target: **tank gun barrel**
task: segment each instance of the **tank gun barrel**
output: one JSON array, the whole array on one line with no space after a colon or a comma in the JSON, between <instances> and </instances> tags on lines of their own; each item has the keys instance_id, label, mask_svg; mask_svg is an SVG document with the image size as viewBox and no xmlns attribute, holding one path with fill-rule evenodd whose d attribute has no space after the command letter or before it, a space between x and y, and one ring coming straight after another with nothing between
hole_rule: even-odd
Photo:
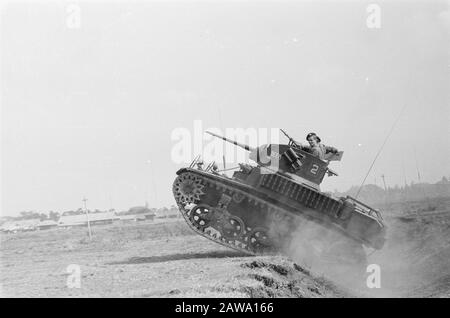
<instances>
[{"instance_id":1,"label":"tank gun barrel","mask_svg":"<svg viewBox=\"0 0 450 318\"><path fill-rule=\"evenodd\" d=\"M252 152L256 150L257 149L249 146L250 145L243 144L233 140L227 138L213 133L208 131L205 132L213 136L224 140L240 147L248 151L250 151Z\"/></svg>"}]
</instances>

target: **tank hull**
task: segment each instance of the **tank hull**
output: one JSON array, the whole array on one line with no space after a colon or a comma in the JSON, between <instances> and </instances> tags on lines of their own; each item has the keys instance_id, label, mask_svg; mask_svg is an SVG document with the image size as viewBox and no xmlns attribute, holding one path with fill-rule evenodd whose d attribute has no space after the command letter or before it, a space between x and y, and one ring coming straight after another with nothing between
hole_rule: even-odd
<instances>
[{"instance_id":1,"label":"tank hull","mask_svg":"<svg viewBox=\"0 0 450 318\"><path fill-rule=\"evenodd\" d=\"M253 255L282 252L296 244L310 245L313 241L319 251L322 259L325 254L336 256L338 251L351 250L351 255L340 256L360 262L366 261L363 245L374 247L374 243L382 237L383 227L376 218L360 214L353 210L350 214L341 200L325 195L314 189L301 185L278 174L264 174L256 167L248 173L239 172L232 178L195 169L183 168L178 171L173 186L173 193L180 211L188 224L198 234L225 246ZM299 235L299 228L306 229ZM366 235L372 231L378 235ZM310 232L305 237L303 232ZM311 228L317 229L311 232Z\"/></svg>"}]
</instances>

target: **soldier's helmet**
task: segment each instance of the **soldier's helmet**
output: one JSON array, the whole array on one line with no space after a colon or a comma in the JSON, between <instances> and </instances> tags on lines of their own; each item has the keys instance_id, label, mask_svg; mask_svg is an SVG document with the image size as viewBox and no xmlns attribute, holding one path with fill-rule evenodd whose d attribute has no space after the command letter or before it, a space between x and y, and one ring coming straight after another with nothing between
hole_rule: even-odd
<instances>
[{"instance_id":1,"label":"soldier's helmet","mask_svg":"<svg viewBox=\"0 0 450 318\"><path fill-rule=\"evenodd\" d=\"M315 134L317 133L312 132L310 133L306 136L306 139L308 142L311 137L315 137L316 138L318 142L322 142L321 141L320 137Z\"/></svg>"}]
</instances>

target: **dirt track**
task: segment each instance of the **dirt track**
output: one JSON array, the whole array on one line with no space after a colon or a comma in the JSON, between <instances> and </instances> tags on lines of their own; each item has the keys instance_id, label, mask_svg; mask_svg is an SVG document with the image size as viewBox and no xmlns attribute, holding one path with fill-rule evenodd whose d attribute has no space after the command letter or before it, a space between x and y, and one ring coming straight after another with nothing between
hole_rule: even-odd
<instances>
[{"instance_id":1,"label":"dirt track","mask_svg":"<svg viewBox=\"0 0 450 318\"><path fill-rule=\"evenodd\" d=\"M343 285L332 277L325 279L321 274L281 256L251 257L223 247L193 233L182 220L171 220L165 223L153 222L108 225L93 227L93 241L89 241L86 228L61 229L13 234L1 234L0 292L3 297L226 297L381 297L389 296L400 297L450 297L450 217L449 200L442 200L430 207L424 203L387 207L386 220L389 226L389 237L385 248L369 257L369 263L380 264L382 271L382 288L378 290L363 290ZM79 266L81 273L80 288L69 288L66 283L70 277L67 269L72 264Z\"/></svg>"},{"instance_id":2,"label":"dirt track","mask_svg":"<svg viewBox=\"0 0 450 318\"><path fill-rule=\"evenodd\" d=\"M94 234L93 241L89 243L85 228L65 230L57 229L45 231L3 235L1 247L2 255L1 275L2 295L6 297L207 297L342 297L347 295L321 278L313 277L303 268L282 257L250 257L228 249L192 233L182 220L177 220L166 223L154 224L150 222L135 224L98 226L93 228ZM72 264L80 265L81 274L81 288L67 288L68 275L67 267Z\"/></svg>"}]
</instances>

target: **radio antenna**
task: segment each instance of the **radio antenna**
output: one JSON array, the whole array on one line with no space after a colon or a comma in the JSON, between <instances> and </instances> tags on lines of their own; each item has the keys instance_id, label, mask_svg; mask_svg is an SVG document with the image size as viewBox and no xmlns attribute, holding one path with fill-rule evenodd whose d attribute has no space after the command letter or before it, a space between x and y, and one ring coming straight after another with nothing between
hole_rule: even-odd
<instances>
[{"instance_id":1,"label":"radio antenna","mask_svg":"<svg viewBox=\"0 0 450 318\"><path fill-rule=\"evenodd\" d=\"M387 141L392 133L402 114L406 106L407 105L404 105L399 115L393 124L391 128L382 145L378 151L370 167L361 184L356 194L355 198L358 198L358 196L364 185L367 178L377 159L385 145Z\"/></svg>"}]
</instances>

